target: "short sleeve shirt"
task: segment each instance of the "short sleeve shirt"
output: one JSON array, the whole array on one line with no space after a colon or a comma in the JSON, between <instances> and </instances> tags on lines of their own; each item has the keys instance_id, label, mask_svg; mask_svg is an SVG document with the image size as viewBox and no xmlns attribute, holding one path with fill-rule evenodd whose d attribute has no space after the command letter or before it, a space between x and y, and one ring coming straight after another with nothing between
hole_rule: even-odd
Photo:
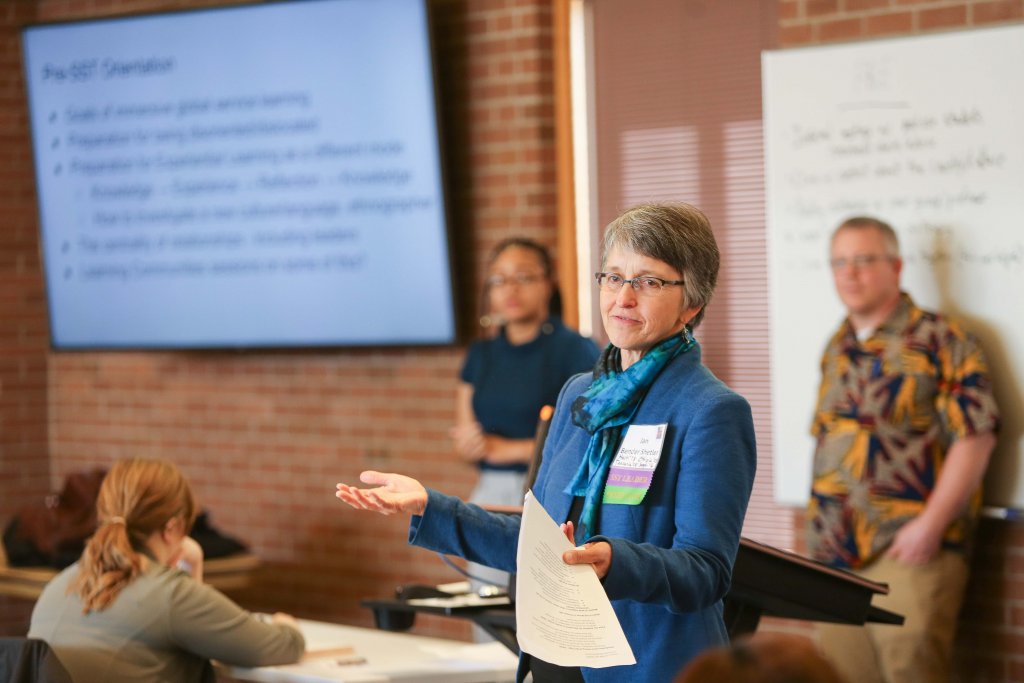
<instances>
[{"instance_id":1,"label":"short sleeve shirt","mask_svg":"<svg viewBox=\"0 0 1024 683\"><path fill-rule=\"evenodd\" d=\"M918 308L905 293L893 314L863 342L859 342L848 320L831 339L822 358L822 380L812 431L817 440L809 515L808 539L812 556L835 567L858 568L872 561L888 546L901 526L920 514L938 478L947 449L957 438L997 431L999 418L985 357L977 341L959 323L944 316ZM963 515L949 527L943 540L944 547L965 551L981 498L978 491Z\"/></svg>"},{"instance_id":2,"label":"short sleeve shirt","mask_svg":"<svg viewBox=\"0 0 1024 683\"><path fill-rule=\"evenodd\" d=\"M562 387L570 377L592 369L600 352L595 343L563 325L557 318L553 317L543 327L537 338L524 344L512 345L502 333L492 339L478 341L471 345L461 372L461 379L474 387L472 405L475 417L486 433L512 439L529 439L535 436L540 410L545 405L554 405ZM481 468L527 470L526 464L494 466L483 462Z\"/></svg>"}]
</instances>

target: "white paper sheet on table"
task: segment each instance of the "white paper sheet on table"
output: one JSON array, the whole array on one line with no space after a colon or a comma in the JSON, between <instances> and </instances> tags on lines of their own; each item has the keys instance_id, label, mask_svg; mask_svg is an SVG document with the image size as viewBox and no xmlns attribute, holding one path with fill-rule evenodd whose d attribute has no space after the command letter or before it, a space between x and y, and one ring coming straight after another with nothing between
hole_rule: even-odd
<instances>
[{"instance_id":1,"label":"white paper sheet on table","mask_svg":"<svg viewBox=\"0 0 1024 683\"><path fill-rule=\"evenodd\" d=\"M409 599L405 602L411 605L437 607L492 607L510 605L510 600L507 595L495 597L482 597L474 593L448 597L440 597Z\"/></svg>"},{"instance_id":2,"label":"white paper sheet on table","mask_svg":"<svg viewBox=\"0 0 1024 683\"><path fill-rule=\"evenodd\" d=\"M516 618L518 643L523 651L550 663L562 666L603 667L636 664L635 658L615 613L593 568L588 565L566 565L562 559L562 553L574 547L550 516L531 494L527 493L524 506L517 553L516 598Z\"/></svg>"}]
</instances>

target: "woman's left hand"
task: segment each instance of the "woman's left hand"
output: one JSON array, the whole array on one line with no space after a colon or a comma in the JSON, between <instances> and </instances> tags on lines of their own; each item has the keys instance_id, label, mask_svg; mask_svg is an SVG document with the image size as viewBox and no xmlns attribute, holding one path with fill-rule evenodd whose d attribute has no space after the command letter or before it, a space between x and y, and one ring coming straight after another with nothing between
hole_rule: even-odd
<instances>
[{"instance_id":1,"label":"woman's left hand","mask_svg":"<svg viewBox=\"0 0 1024 683\"><path fill-rule=\"evenodd\" d=\"M597 543L587 543L572 550L564 552L562 557L565 564L591 564L599 579L603 579L609 571L612 553L611 546L606 542L602 541ZM574 542L574 523L569 521L560 525L560 529L567 537L570 542Z\"/></svg>"},{"instance_id":2,"label":"woman's left hand","mask_svg":"<svg viewBox=\"0 0 1024 683\"><path fill-rule=\"evenodd\" d=\"M612 550L610 544L604 541L593 543L587 543L572 550L565 551L562 556L564 562L571 565L582 564L591 564L599 579L603 579L609 572L612 555Z\"/></svg>"}]
</instances>

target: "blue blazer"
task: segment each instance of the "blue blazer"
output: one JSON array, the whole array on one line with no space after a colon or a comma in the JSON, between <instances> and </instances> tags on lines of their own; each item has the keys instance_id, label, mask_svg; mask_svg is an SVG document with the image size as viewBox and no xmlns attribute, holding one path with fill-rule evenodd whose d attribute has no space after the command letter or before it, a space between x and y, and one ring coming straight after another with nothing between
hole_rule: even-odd
<instances>
[{"instance_id":1,"label":"blue blazer","mask_svg":"<svg viewBox=\"0 0 1024 683\"><path fill-rule=\"evenodd\" d=\"M676 358L660 373L631 421L636 424L668 424L662 455L645 498L640 505L603 504L598 512L593 541L608 541L612 548L612 562L603 584L637 660L637 665L582 669L585 681L670 681L695 654L709 647L728 643L722 600L728 590L756 467L756 450L752 416L747 401L720 382L701 362L699 345ZM411 520L410 543L514 573L520 518L492 513L431 490L424 514ZM592 377L588 374L575 376L562 388L544 450L544 459L533 490L537 499L556 521L566 520L574 497L565 492L586 451L590 435L571 422L571 404L591 385Z\"/></svg>"}]
</instances>

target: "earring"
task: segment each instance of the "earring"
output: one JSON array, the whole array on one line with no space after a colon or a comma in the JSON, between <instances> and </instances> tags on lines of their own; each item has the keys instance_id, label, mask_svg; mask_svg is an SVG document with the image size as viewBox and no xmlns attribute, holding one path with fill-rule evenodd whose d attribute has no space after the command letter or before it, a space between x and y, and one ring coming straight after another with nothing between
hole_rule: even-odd
<instances>
[{"instance_id":1,"label":"earring","mask_svg":"<svg viewBox=\"0 0 1024 683\"><path fill-rule=\"evenodd\" d=\"M500 326L505 323L501 316L497 314L484 314L479 320L480 326L486 328L494 326Z\"/></svg>"}]
</instances>

